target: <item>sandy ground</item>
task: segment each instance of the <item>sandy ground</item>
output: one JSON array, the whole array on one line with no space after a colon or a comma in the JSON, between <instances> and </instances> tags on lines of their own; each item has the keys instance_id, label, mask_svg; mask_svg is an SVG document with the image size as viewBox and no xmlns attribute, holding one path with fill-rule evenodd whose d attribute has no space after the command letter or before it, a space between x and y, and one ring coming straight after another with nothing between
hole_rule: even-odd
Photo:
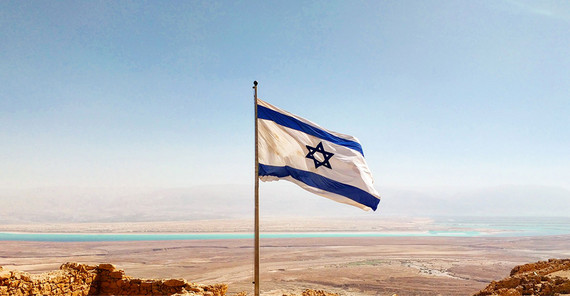
<instances>
[{"instance_id":1,"label":"sandy ground","mask_svg":"<svg viewBox=\"0 0 570 296\"><path fill-rule=\"evenodd\" d=\"M553 258L570 258L570 236L550 236L545 237L491 238L414 237L334 238L261 239L261 289L263 295L281 295L285 292L299 292L306 288L323 289L343 295L464 295L470 295L485 287L490 281L508 276L509 272L515 265ZM62 263L70 261L91 264L112 263L125 270L127 275L145 278L184 278L190 281L206 284L217 283L228 283L230 293L242 291L252 292L253 264L253 242L249 240L204 240L198 241L112 242L0 242L0 266L36 273L57 269Z\"/></svg>"}]
</instances>

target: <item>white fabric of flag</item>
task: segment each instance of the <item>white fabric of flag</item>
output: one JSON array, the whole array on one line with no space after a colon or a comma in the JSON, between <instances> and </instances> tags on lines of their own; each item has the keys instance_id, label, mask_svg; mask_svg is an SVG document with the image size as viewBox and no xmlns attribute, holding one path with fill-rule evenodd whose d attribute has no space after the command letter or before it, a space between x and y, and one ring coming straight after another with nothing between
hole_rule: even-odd
<instances>
[{"instance_id":1,"label":"white fabric of flag","mask_svg":"<svg viewBox=\"0 0 570 296\"><path fill-rule=\"evenodd\" d=\"M381 197L373 186L373 179L364 157L361 145L355 137L327 130L312 122L283 110L257 98L258 130L258 148L259 176L262 181L272 181L282 179L293 182L311 192L339 202L355 206L365 210L376 210Z\"/></svg>"}]
</instances>

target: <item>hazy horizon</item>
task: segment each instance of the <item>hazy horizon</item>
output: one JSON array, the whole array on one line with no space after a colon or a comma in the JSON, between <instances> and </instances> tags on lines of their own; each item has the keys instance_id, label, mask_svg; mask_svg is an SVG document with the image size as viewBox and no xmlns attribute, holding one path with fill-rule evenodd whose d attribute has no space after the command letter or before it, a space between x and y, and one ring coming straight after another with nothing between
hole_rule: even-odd
<instances>
[{"instance_id":1,"label":"hazy horizon","mask_svg":"<svg viewBox=\"0 0 570 296\"><path fill-rule=\"evenodd\" d=\"M0 197L0 223L33 223L114 222L190 221L195 220L246 219L253 217L253 190L252 186L224 184L226 185L207 185L184 188L156 189L141 188L125 189L108 188L104 189L84 188L47 188L9 193L4 191ZM462 216L501 217L567 217L570 210L570 203L566 202L570 192L562 188L538 186L506 186L466 189L462 187L453 189L407 188L383 188L384 197L377 212L368 212L331 201L325 198L309 194L292 184L280 182L280 184L262 184L260 191L260 209L262 217L276 218L283 217L322 217L326 218L341 217L373 220L383 217L439 217L443 216L458 217Z\"/></svg>"}]
</instances>

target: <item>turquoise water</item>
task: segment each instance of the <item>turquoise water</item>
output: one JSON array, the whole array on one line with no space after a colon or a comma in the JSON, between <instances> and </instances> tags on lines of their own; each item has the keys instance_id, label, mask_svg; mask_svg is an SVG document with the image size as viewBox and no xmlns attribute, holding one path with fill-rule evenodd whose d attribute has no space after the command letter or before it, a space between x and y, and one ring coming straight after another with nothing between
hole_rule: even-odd
<instances>
[{"instance_id":1,"label":"turquoise water","mask_svg":"<svg viewBox=\"0 0 570 296\"><path fill-rule=\"evenodd\" d=\"M448 217L435 219L435 224L447 229L460 230L467 229L471 229L487 233L491 232L488 236L510 237L525 236L567 235L570 234L570 217L465 217L457 218Z\"/></svg>"},{"instance_id":2,"label":"turquoise water","mask_svg":"<svg viewBox=\"0 0 570 296\"><path fill-rule=\"evenodd\" d=\"M253 239L253 233L184 233L162 234L100 234L66 233L0 233L0 241L35 241L58 242L87 242L110 241L154 241L177 240L213 240L236 239ZM301 233L264 233L260 234L260 238L319 238L352 237L432 237L439 236L444 237L448 236L453 237L470 237L479 236L480 233L473 231L431 231L427 232L388 232L384 233L376 232L331 232L317 233L313 232Z\"/></svg>"},{"instance_id":3,"label":"turquoise water","mask_svg":"<svg viewBox=\"0 0 570 296\"><path fill-rule=\"evenodd\" d=\"M473 218L465 217L457 218L445 217L436 219L426 226L433 230L410 232L293 232L271 233L261 233L261 238L297 238L374 237L512 237L533 236L570 235L570 217L546 218L515 218L511 217L505 218L497 218L477 217ZM178 240L215 240L238 239L253 239L253 233L148 233L128 234L112 233L98 234L76 233L20 233L0 232L0 241L34 241L57 242L88 242L111 241L155 241Z\"/></svg>"}]
</instances>

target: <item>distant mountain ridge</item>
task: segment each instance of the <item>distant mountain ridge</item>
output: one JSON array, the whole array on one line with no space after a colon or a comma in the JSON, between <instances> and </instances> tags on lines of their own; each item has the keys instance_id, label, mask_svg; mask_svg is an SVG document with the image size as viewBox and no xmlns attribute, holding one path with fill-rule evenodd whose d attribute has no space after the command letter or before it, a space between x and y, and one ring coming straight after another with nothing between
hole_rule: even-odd
<instances>
[{"instance_id":1,"label":"distant mountain ridge","mask_svg":"<svg viewBox=\"0 0 570 296\"><path fill-rule=\"evenodd\" d=\"M169 189L95 189L44 188L20 191L0 191L0 223L54 223L77 222L120 222L177 221L219 219L240 219L253 217L253 187L248 185L233 185L229 184ZM375 215L421 217L448 216L567 216L570 211L570 190L554 187L524 186L505 186L472 190L448 190L381 188L382 200ZM263 186L261 192L261 215L276 217L283 216L355 216L372 215L353 207L337 203L321 197L307 193L291 184L278 184L278 186Z\"/></svg>"}]
</instances>

